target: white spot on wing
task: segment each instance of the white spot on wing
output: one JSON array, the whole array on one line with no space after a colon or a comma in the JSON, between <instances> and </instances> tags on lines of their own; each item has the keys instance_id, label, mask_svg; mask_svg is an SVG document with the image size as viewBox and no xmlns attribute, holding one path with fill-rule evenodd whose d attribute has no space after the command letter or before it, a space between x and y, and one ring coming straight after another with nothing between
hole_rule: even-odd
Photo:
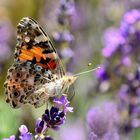
<instances>
[{"instance_id":1,"label":"white spot on wing","mask_svg":"<svg viewBox=\"0 0 140 140\"><path fill-rule=\"evenodd\" d=\"M38 43L47 41L47 39L43 34L35 37L35 41Z\"/></svg>"},{"instance_id":2,"label":"white spot on wing","mask_svg":"<svg viewBox=\"0 0 140 140\"><path fill-rule=\"evenodd\" d=\"M25 42L27 42L27 44L30 40L30 39L27 35L25 38Z\"/></svg>"}]
</instances>

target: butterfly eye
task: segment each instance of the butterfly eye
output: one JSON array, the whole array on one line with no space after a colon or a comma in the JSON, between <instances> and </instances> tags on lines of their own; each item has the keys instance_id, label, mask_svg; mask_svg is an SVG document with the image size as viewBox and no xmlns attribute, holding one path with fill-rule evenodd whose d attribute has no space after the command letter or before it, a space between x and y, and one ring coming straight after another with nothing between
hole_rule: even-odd
<instances>
[{"instance_id":1,"label":"butterfly eye","mask_svg":"<svg viewBox=\"0 0 140 140\"><path fill-rule=\"evenodd\" d=\"M19 95L19 92L16 91L12 94L14 94L14 97L17 97L15 98L19 97L20 93Z\"/></svg>"}]
</instances>

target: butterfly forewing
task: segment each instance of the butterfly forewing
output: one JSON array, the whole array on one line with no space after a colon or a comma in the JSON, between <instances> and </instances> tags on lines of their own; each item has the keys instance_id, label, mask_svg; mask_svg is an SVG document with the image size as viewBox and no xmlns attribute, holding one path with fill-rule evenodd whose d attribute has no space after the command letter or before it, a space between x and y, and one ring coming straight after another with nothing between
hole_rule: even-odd
<instances>
[{"instance_id":1,"label":"butterfly forewing","mask_svg":"<svg viewBox=\"0 0 140 140\"><path fill-rule=\"evenodd\" d=\"M17 50L15 54L15 58L21 61L30 61L41 66L45 69L49 69L50 70L59 76L62 77L64 74L65 73L63 67L56 51L53 45L48 36L43 30L39 24L34 20L30 18L26 17L27 18L23 18L19 23L17 27L18 29L17 41L18 39L17 47L18 45Z\"/></svg>"}]
</instances>

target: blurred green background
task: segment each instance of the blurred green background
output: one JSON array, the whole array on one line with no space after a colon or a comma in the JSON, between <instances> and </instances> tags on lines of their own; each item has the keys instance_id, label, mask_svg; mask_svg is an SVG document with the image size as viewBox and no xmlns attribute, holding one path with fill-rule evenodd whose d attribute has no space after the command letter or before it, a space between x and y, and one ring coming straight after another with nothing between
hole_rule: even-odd
<instances>
[{"instance_id":1,"label":"blurred green background","mask_svg":"<svg viewBox=\"0 0 140 140\"><path fill-rule=\"evenodd\" d=\"M35 120L41 116L45 110L45 106L38 109L36 109L30 105L26 105L19 109L12 109L5 101L5 97L3 85L6 75L8 69L13 62L13 57L14 51L16 44L16 27L21 18L27 16L31 17L37 20L47 32L51 39L54 32L60 30L56 19L57 15L57 11L60 3L59 0L0 0L0 23L4 22L8 23L8 31L6 36L9 36L7 43L9 47L8 53L8 57L4 59L1 63L0 80L0 92L1 90L0 99L0 139L7 137L13 134L18 134L18 129L21 124L26 124L28 127L30 132L34 133L35 124ZM87 1L83 0L75 0L76 9L76 13L71 18L70 30L74 37L74 42L70 46L70 47L74 53L73 59L64 62L65 67L68 72L76 73L87 70L101 64L104 58L102 57L101 50L103 48L102 39L102 35L104 31L107 27L114 26L118 26L124 12L130 9L135 8L139 8L140 2L133 0L89 0ZM78 140L87 140L87 125L85 120L87 111L91 107L112 99L112 93L104 94L98 93L95 87L97 80L94 72L92 73L88 73L79 77L79 78L74 85L75 89L75 95L70 104L74 107L74 112L67 115L66 123L62 127L57 133L52 133L57 140L64 138L64 134L69 133L66 135L73 135L72 130L79 134ZM140 135L134 131L132 139L135 140L140 140ZM55 42L54 42L56 49L61 49L59 45ZM92 65L88 67L88 63L92 63Z\"/></svg>"}]
</instances>

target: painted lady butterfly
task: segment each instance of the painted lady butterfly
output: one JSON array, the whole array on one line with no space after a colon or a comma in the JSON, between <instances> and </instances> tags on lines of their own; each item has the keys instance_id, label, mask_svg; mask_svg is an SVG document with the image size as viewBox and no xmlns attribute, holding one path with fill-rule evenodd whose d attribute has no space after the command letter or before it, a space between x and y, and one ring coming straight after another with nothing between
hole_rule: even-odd
<instances>
[{"instance_id":1,"label":"painted lady butterfly","mask_svg":"<svg viewBox=\"0 0 140 140\"><path fill-rule=\"evenodd\" d=\"M69 76L65 75L65 72L60 59L55 49L48 36L36 21L28 17L24 17L19 23L17 27L17 44L15 49L15 53L14 62L13 64L8 71L7 76L6 82L5 82L4 86L6 90L6 102L10 104L13 108L18 108L22 105L28 103L34 105L35 107L39 107L43 105L50 98L48 97L53 97L62 94L66 94L68 91L70 85L75 81L77 76Z\"/></svg>"}]
</instances>

